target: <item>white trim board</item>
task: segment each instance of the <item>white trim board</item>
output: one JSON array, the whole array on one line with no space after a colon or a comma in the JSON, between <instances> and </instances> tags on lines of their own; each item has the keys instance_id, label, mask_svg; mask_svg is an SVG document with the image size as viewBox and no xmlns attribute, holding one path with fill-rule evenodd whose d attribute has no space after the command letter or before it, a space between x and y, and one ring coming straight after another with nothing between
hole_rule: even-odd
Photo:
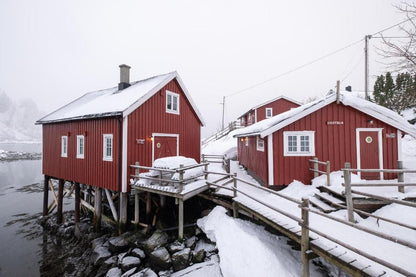
<instances>
[{"instance_id":1,"label":"white trim board","mask_svg":"<svg viewBox=\"0 0 416 277\"><path fill-rule=\"evenodd\" d=\"M123 117L123 121L122 126L123 130L122 131L122 158L122 192L127 192L127 188L128 170L127 159L128 147L127 143L128 133L128 117L126 116L127 117Z\"/></svg>"}]
</instances>

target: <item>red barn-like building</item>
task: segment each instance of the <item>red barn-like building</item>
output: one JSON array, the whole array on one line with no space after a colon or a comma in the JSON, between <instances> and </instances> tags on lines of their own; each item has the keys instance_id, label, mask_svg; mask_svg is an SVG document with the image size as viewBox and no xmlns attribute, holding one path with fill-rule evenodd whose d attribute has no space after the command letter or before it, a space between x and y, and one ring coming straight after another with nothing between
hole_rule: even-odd
<instances>
[{"instance_id":1,"label":"red barn-like building","mask_svg":"<svg viewBox=\"0 0 416 277\"><path fill-rule=\"evenodd\" d=\"M136 162L146 166L151 166L154 159L162 157L180 155L193 158L199 162L200 156L200 130L204 123L200 113L195 105L177 72L169 73L130 83L129 78L129 65L120 65L120 84L116 87L88 93L37 121L37 124L43 124L43 174L49 178L64 180L110 190L116 192L127 193L129 189L128 185L131 172L130 166Z\"/></svg>"},{"instance_id":2,"label":"red barn-like building","mask_svg":"<svg viewBox=\"0 0 416 277\"><path fill-rule=\"evenodd\" d=\"M285 96L280 96L276 98L256 106L252 108L239 117L240 122L241 126L248 126L263 120L274 116L289 110L296 107L300 106L300 103Z\"/></svg>"},{"instance_id":3,"label":"red barn-like building","mask_svg":"<svg viewBox=\"0 0 416 277\"><path fill-rule=\"evenodd\" d=\"M334 93L322 99L304 105L237 131L235 136L238 137L238 159L251 173L266 185L289 185L294 179L309 184L314 174L309 170L311 158L316 157L321 161L331 161L331 171L337 171L344 167L344 162L350 162L352 168L365 169L372 169L395 168L401 157L401 137L406 133L416 137L416 128L396 113L388 109L349 94L341 94L338 104ZM362 178L369 179L388 179L394 177L390 175L362 173Z\"/></svg>"}]
</instances>

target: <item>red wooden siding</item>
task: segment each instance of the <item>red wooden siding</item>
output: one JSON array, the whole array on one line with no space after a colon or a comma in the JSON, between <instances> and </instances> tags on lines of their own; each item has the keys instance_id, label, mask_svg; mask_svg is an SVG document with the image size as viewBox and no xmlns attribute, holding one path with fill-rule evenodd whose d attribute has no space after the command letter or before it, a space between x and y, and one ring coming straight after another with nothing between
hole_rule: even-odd
<instances>
[{"instance_id":1,"label":"red wooden siding","mask_svg":"<svg viewBox=\"0 0 416 277\"><path fill-rule=\"evenodd\" d=\"M383 164L383 168L395 168L398 156L397 143L397 129L357 110L347 106L333 103L279 130L273 134L274 176L274 185L288 185L295 179L307 184L311 181L313 175L309 170L310 165L308 160L313 157L285 157L283 154L283 131L305 131L310 130L315 131L315 155L321 161L325 161L329 160L331 163L331 171L337 171L344 167L344 162L350 162L352 168L357 168L356 133L356 128L382 128ZM341 121L345 124L339 125L328 125L326 121ZM395 177L391 174L383 176L387 179ZM396 136L387 138L386 134L391 134L393 132ZM372 124L368 121L372 118Z\"/></svg>"},{"instance_id":2,"label":"red wooden siding","mask_svg":"<svg viewBox=\"0 0 416 277\"><path fill-rule=\"evenodd\" d=\"M151 166L152 160L152 143L151 139L152 133L179 134L179 155L193 158L199 162L200 158L200 131L201 123L198 119L189 102L178 84L176 80L172 80L152 97L144 103L137 109L128 116L128 155L127 162L128 166L138 161L142 165ZM166 90L180 94L180 115L168 113L166 113ZM145 139L145 144L138 144L136 139Z\"/></svg>"},{"instance_id":3,"label":"red wooden siding","mask_svg":"<svg viewBox=\"0 0 416 277\"><path fill-rule=\"evenodd\" d=\"M238 138L238 158L239 162L253 173L267 184L268 171L267 162L267 139L264 140L264 151L258 151L256 145L257 147L257 141L255 136L251 136L253 137L248 137L248 146L245 145L245 137L242 141L242 138Z\"/></svg>"},{"instance_id":4,"label":"red wooden siding","mask_svg":"<svg viewBox=\"0 0 416 277\"><path fill-rule=\"evenodd\" d=\"M106 188L113 190L118 190L118 146L119 140L118 136L119 124L117 119L113 118L106 119L88 120L48 124L43 124L43 174L53 177L90 185ZM103 134L113 134L113 161L103 161ZM84 159L80 159L76 158L77 144L77 135L84 135L85 139L84 143L85 147ZM61 156L61 136L68 136L68 154L66 158Z\"/></svg>"},{"instance_id":5,"label":"red wooden siding","mask_svg":"<svg viewBox=\"0 0 416 277\"><path fill-rule=\"evenodd\" d=\"M280 99L257 108L257 122L266 119L266 108L272 108L273 110L272 116L274 116L287 111L291 109L291 108L295 108L299 106L298 104L294 103L283 98L280 98Z\"/></svg>"}]
</instances>

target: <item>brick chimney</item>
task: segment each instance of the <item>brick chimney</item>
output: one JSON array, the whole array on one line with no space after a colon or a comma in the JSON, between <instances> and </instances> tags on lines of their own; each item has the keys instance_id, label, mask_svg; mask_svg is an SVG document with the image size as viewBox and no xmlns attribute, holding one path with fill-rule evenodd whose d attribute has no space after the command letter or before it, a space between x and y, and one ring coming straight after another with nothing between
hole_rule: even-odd
<instances>
[{"instance_id":1,"label":"brick chimney","mask_svg":"<svg viewBox=\"0 0 416 277\"><path fill-rule=\"evenodd\" d=\"M130 86L130 79L129 81L130 69L131 67L125 64L121 64L123 65L119 65L120 69L120 82L118 85L118 89L121 90L122 90Z\"/></svg>"}]
</instances>

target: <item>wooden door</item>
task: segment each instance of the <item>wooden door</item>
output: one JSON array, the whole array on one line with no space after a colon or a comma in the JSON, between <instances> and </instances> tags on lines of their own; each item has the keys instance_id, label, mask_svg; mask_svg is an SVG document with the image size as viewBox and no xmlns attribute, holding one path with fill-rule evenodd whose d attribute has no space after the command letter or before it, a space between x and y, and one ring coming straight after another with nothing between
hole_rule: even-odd
<instances>
[{"instance_id":1,"label":"wooden door","mask_svg":"<svg viewBox=\"0 0 416 277\"><path fill-rule=\"evenodd\" d=\"M153 160L155 160L159 158L171 156L177 156L178 154L177 149L178 151L178 138L175 136L156 136L154 137L153 146Z\"/></svg>"},{"instance_id":2,"label":"wooden door","mask_svg":"<svg viewBox=\"0 0 416 277\"><path fill-rule=\"evenodd\" d=\"M359 131L360 153L360 169L380 169L380 150L379 131ZM361 179L374 180L380 179L380 173L376 172L361 172Z\"/></svg>"}]
</instances>

